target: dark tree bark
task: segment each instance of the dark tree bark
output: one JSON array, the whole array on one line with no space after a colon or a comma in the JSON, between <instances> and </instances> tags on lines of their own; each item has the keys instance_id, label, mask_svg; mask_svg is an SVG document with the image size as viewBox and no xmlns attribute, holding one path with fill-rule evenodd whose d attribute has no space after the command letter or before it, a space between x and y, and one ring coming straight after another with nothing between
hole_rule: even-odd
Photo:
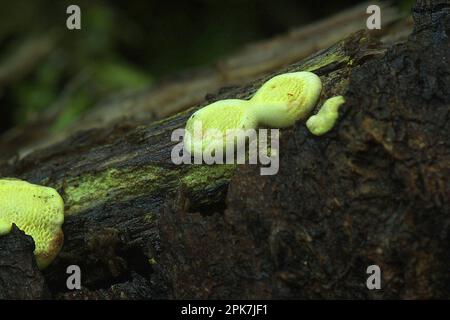
<instances>
[{"instance_id":1,"label":"dark tree bark","mask_svg":"<svg viewBox=\"0 0 450 320\"><path fill-rule=\"evenodd\" d=\"M450 248L449 173L450 39L449 1L418 1L414 9L415 31L406 42L387 47L364 32L354 34L330 48L277 72L308 70L319 74L324 84L321 100L342 93L346 99L338 123L329 134L313 137L302 122L282 131L280 144L280 172L273 176L261 176L257 165L187 165L175 166L170 160L172 130L183 126L195 108L148 126L119 125L81 132L59 144L31 154L22 160L0 166L0 175L16 177L57 188L66 202L65 243L61 253L44 274L53 296L59 298L288 298L450 298ZM224 90L202 104L225 98L248 98L269 76L242 87ZM83 292L69 293L65 287L65 268L71 264L78 264L83 272ZM382 269L382 290L369 291L366 286L366 267L375 264Z\"/></svg>"},{"instance_id":2,"label":"dark tree bark","mask_svg":"<svg viewBox=\"0 0 450 320\"><path fill-rule=\"evenodd\" d=\"M1 238L0 245L0 299L43 299L50 298L50 293L46 287L45 280L38 268L33 254L34 248L34 243L31 237L27 236L14 225L11 232L7 235Z\"/></svg>"}]
</instances>

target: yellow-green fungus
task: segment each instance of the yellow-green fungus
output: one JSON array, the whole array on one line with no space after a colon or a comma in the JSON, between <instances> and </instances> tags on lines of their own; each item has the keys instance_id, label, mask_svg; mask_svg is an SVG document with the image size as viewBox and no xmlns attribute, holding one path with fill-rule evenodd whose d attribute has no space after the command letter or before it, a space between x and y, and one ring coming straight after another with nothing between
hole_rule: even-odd
<instances>
[{"instance_id":1,"label":"yellow-green fungus","mask_svg":"<svg viewBox=\"0 0 450 320\"><path fill-rule=\"evenodd\" d=\"M42 269L48 266L58 254L63 244L63 233L61 227L64 221L64 203L57 191L51 188L32 184L25 181L10 179L0 179L0 236L9 233L13 223L28 235L32 237L35 243L35 250L34 252L39 269Z\"/></svg>"},{"instance_id":2,"label":"yellow-green fungus","mask_svg":"<svg viewBox=\"0 0 450 320\"><path fill-rule=\"evenodd\" d=\"M339 115L339 107L346 102L343 96L337 96L327 100L316 115L312 116L307 120L306 125L310 132L315 135L322 135L326 133L332 129Z\"/></svg>"}]
</instances>

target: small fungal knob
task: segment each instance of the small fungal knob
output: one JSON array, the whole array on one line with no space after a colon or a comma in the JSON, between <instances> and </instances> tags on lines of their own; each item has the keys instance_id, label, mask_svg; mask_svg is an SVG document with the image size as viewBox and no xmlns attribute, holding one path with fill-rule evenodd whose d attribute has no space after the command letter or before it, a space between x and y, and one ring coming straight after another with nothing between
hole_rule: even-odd
<instances>
[{"instance_id":1,"label":"small fungal knob","mask_svg":"<svg viewBox=\"0 0 450 320\"><path fill-rule=\"evenodd\" d=\"M322 89L322 83L319 77L313 73L309 72L295 72L291 73L287 73L276 76L264 83L251 99L252 109L256 116L259 123L273 127L281 128L291 126L297 121L306 118L315 106L320 96Z\"/></svg>"},{"instance_id":2,"label":"small fungal knob","mask_svg":"<svg viewBox=\"0 0 450 320\"><path fill-rule=\"evenodd\" d=\"M345 101L344 96L337 96L327 100L316 115L312 116L307 120L306 125L310 132L315 135L322 135L326 133L332 129L339 115L339 108Z\"/></svg>"},{"instance_id":3,"label":"small fungal knob","mask_svg":"<svg viewBox=\"0 0 450 320\"><path fill-rule=\"evenodd\" d=\"M35 255L38 267L42 270L49 265L58 254L63 244L63 233L61 227L64 220L64 204L60 195L52 188L31 184L25 181L9 179L0 179L0 236L9 233L13 223L15 224L28 235L32 237L35 243Z\"/></svg>"},{"instance_id":4,"label":"small fungal knob","mask_svg":"<svg viewBox=\"0 0 450 320\"><path fill-rule=\"evenodd\" d=\"M187 121L184 142L186 149L192 154L199 154L207 150L212 150L225 149L227 142L234 142L233 135L239 135L239 130L257 129L257 122L249 107L249 102L244 100L232 99L218 101L204 107L193 114Z\"/></svg>"}]
</instances>

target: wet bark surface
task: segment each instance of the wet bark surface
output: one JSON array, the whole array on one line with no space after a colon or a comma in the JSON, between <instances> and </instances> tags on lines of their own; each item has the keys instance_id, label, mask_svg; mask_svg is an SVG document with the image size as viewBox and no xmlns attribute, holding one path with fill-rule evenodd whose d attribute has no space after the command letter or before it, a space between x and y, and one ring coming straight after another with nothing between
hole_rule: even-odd
<instances>
[{"instance_id":1,"label":"wet bark surface","mask_svg":"<svg viewBox=\"0 0 450 320\"><path fill-rule=\"evenodd\" d=\"M71 299L127 298L131 299L190 298L450 298L450 240L449 182L450 164L449 128L450 84L450 26L449 1L418 1L414 9L415 31L406 41L387 48L363 32L356 33L332 47L278 72L307 70L317 73L325 84L320 102L334 95L342 94L347 99L334 130L321 137L312 136L301 122L281 132L280 147L280 172L273 176L261 176L259 167L254 165L224 166L173 165L169 155L176 142L169 140L173 130L182 127L195 108L148 126L120 125L78 133L62 143L31 154L24 159L1 164L0 175L16 177L58 188L66 203L65 242L60 255L43 274L54 298ZM246 86L228 89L208 97L202 105L223 98L248 98L271 75ZM78 264L83 272L83 291L69 292L65 286L67 265ZM366 267L376 264L382 269L382 290L368 291ZM6 238L1 237L0 246L5 245Z\"/></svg>"}]
</instances>

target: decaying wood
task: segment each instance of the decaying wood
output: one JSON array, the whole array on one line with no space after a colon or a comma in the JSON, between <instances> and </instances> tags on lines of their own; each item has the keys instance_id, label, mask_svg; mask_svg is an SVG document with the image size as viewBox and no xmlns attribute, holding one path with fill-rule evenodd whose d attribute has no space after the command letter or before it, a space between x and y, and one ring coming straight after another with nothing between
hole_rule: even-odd
<instances>
[{"instance_id":1,"label":"decaying wood","mask_svg":"<svg viewBox=\"0 0 450 320\"><path fill-rule=\"evenodd\" d=\"M2 237L0 243L0 299L45 299L51 297L47 287L43 276L39 270L33 254L34 248L34 243L31 237L26 235L14 225L12 231L7 235Z\"/></svg>"},{"instance_id":2,"label":"decaying wood","mask_svg":"<svg viewBox=\"0 0 450 320\"><path fill-rule=\"evenodd\" d=\"M60 255L43 274L53 297L70 299L117 297L148 298L450 298L449 256L450 236L449 186L450 160L449 95L450 71L450 2L446 1L418 1L414 9L415 31L406 41L389 46L363 31L355 33L327 49L275 72L307 70L319 74L324 84L321 100L342 93L348 101L342 108L338 124L331 132L321 137L313 137L301 123L282 131L280 145L280 172L273 176L260 176L259 167L252 165L173 165L170 156L174 144L170 138L174 129L183 127L193 108L158 122L138 126L126 122L80 132L49 148L34 152L20 160L5 162L0 166L0 175L17 177L58 189L66 202L65 243ZM265 80L275 74L269 74L261 79L208 96L199 106L224 98L249 98ZM83 291L75 293L67 291L65 268L73 263L79 265L83 271ZM382 269L382 290L368 291L366 285L366 267L375 264Z\"/></svg>"}]
</instances>

